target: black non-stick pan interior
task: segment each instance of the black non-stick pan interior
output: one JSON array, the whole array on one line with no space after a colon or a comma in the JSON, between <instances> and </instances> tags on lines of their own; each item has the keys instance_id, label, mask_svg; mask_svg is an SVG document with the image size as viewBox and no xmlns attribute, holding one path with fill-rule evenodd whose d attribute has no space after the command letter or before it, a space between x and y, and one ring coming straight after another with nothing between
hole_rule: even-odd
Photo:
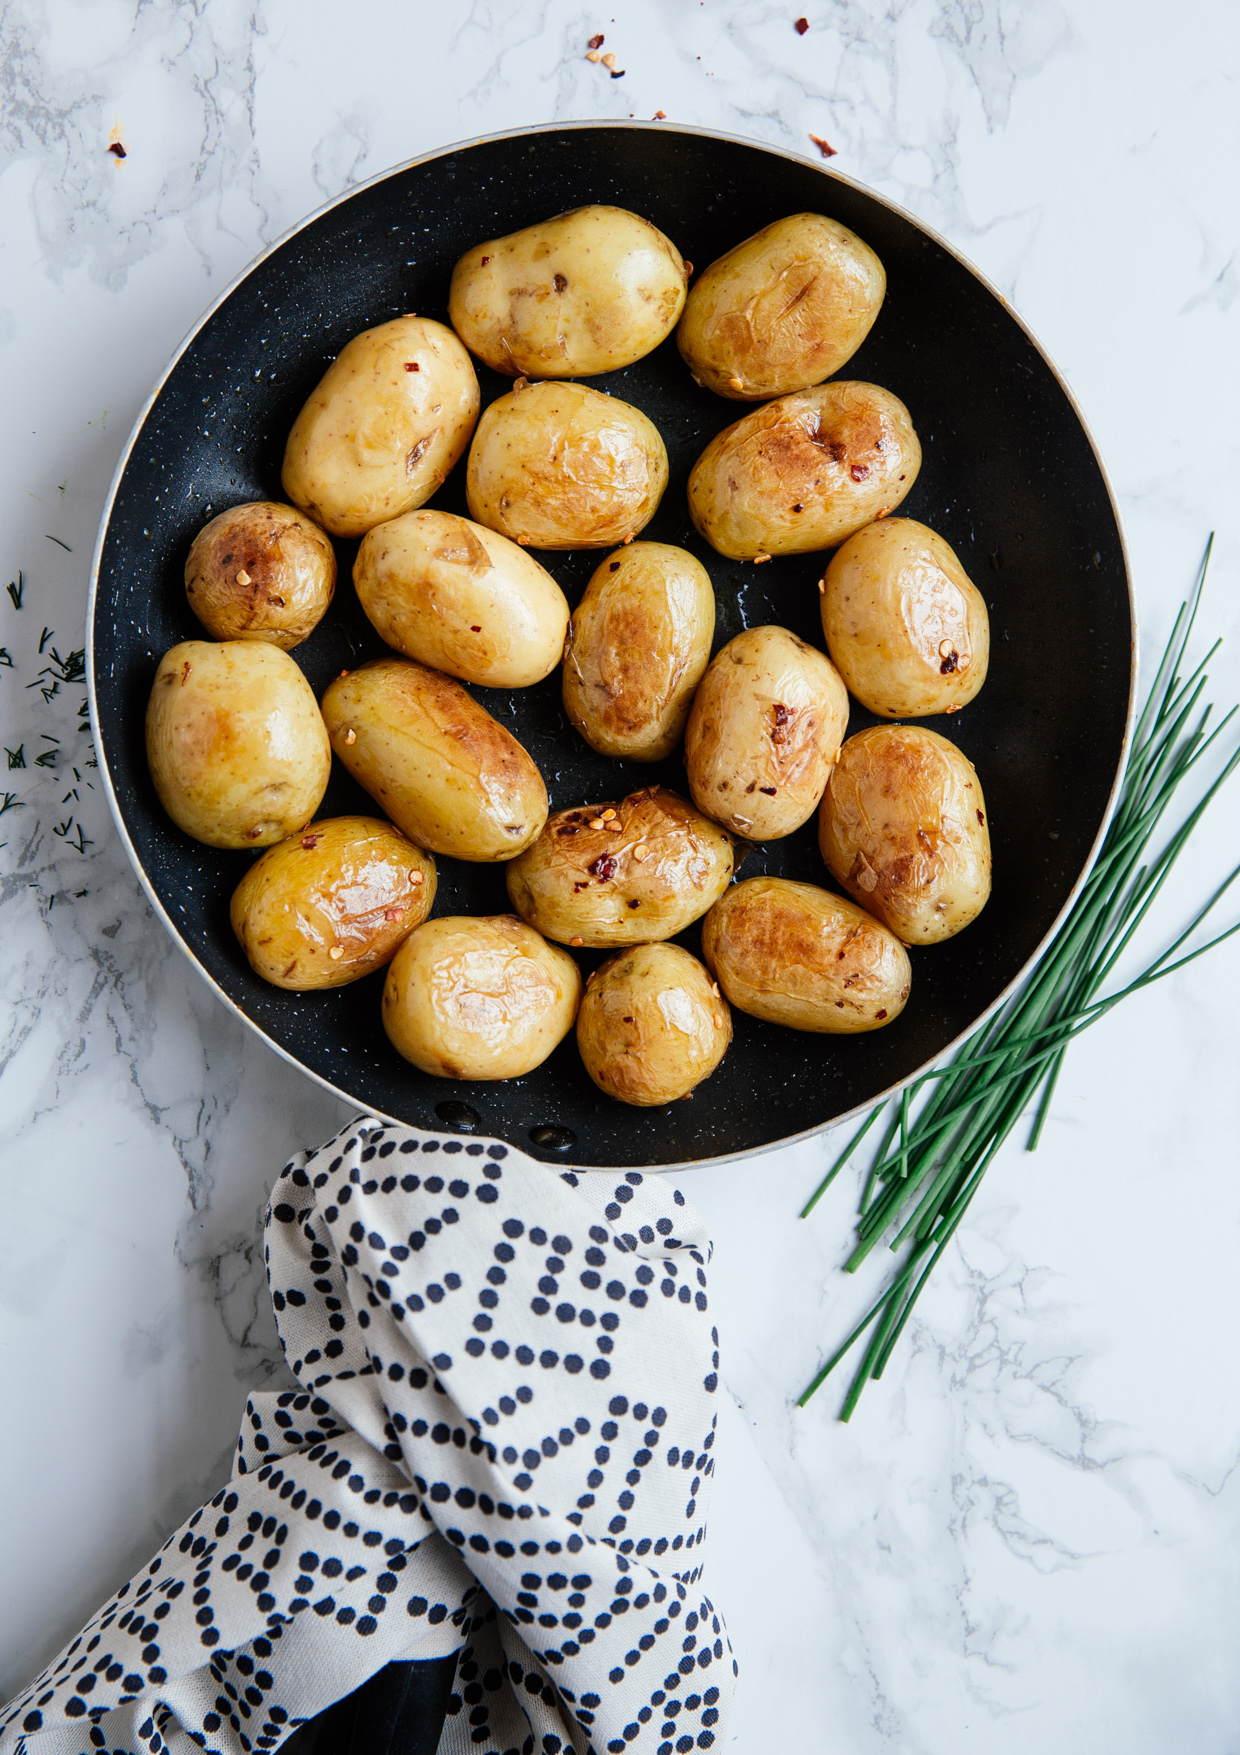
<instances>
[{"instance_id":1,"label":"black non-stick pan interior","mask_svg":"<svg viewBox=\"0 0 1240 1755\"><path fill-rule=\"evenodd\" d=\"M117 487L101 548L93 626L93 693L102 753L137 864L191 956L253 1025L296 1062L364 1107L419 1125L477 1127L557 1162L653 1167L747 1152L820 1127L910 1076L971 1025L1019 973L1068 900L1102 825L1123 748L1131 677L1132 621L1122 541L1104 475L1068 394L1022 326L971 269L904 215L842 179L763 147L671 128L593 124L481 141L397 171L339 201L258 262L198 329L172 368L137 433ZM587 202L615 203L650 218L699 269L768 222L802 209L828 213L856 231L884 260L889 288L878 322L844 374L888 387L909 406L924 449L923 471L902 509L950 541L991 607L990 677L975 704L930 726L954 739L977 767L987 801L994 855L994 895L980 918L952 942L913 951L913 995L891 1028L850 1039L801 1034L734 1013L735 1040L720 1070L688 1100L651 1110L604 1098L585 1075L571 1037L533 1074L505 1083L453 1084L420 1075L389 1047L380 1024L381 973L331 993L296 995L270 988L250 972L228 926L228 898L253 856L215 851L188 839L161 812L147 773L142 741L146 699L161 652L202 632L185 603L182 568L193 534L216 512L246 499L279 498L282 446L297 411L332 357L359 330L407 311L445 319L450 269L466 247ZM672 482L646 537L685 546L708 567L718 599L716 649L744 627L778 622L821 647L817 556L757 565L723 560L696 536L685 506L687 472L706 441L745 411L695 386L670 340L637 365L591 382L650 415L668 446ZM679 759L652 767L597 756L565 722L557 674L528 691L473 691L536 758L554 809L617 798L654 780L687 791ZM314 687L383 650L348 584L356 544L338 542L341 584L330 616L295 654ZM442 860L436 914L508 912L503 868ZM790 838L754 848L740 875L772 873L828 885L811 823ZM600 555L538 554L575 604ZM374 808L338 765L321 814ZM430 503L464 514L464 463ZM481 368L484 406L511 385ZM854 705L850 731L872 721ZM697 926L679 941L698 952ZM586 974L603 957L581 953Z\"/></svg>"}]
</instances>

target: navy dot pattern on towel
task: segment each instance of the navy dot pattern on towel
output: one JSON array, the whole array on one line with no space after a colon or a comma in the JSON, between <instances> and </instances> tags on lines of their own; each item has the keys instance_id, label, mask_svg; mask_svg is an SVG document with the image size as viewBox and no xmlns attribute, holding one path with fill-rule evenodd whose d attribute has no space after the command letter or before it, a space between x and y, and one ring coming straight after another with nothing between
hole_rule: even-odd
<instances>
[{"instance_id":1,"label":"navy dot pattern on towel","mask_svg":"<svg viewBox=\"0 0 1240 1755\"><path fill-rule=\"evenodd\" d=\"M673 1755L720 1745L736 1668L721 1620L701 1587L706 1508L714 1465L718 1356L706 1285L710 1243L677 1189L639 1173L555 1172L498 1143L434 1136L365 1119L287 1165L273 1192L267 1223L267 1271L282 1343L300 1390L254 1395L246 1407L232 1478L101 1611L59 1658L0 1718L0 1755L188 1755L199 1749L235 1755L275 1749L293 1729L395 1658L461 1655L439 1755Z\"/></svg>"}]
</instances>

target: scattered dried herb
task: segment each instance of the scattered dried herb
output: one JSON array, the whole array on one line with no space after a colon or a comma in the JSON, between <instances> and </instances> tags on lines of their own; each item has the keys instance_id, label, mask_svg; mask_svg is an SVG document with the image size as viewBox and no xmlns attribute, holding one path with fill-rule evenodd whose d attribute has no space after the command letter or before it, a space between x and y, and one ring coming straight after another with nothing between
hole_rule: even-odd
<instances>
[{"instance_id":1,"label":"scattered dried herb","mask_svg":"<svg viewBox=\"0 0 1240 1755\"><path fill-rule=\"evenodd\" d=\"M28 757L26 748L30 733L14 748L3 749L9 772L41 768L67 789L59 797L60 806L81 803L82 789L93 790L93 782L83 773L99 765L88 741L88 754L70 758L60 736L50 731L40 731L37 738L48 747ZM58 649L54 630L44 625L38 639L36 657L44 660L33 680L23 686L28 691L37 691L46 707L62 699L65 686L86 684L85 648L75 648L62 656ZM73 814L51 825L53 833L82 854L94 843ZM75 710L76 730L90 739L89 708L84 692ZM7 589L15 611L22 608L26 581L20 572ZM32 794L24 797L5 792L3 813L32 803ZM21 668L7 648L0 648L0 664L13 669ZM38 824L29 835L28 848L38 839ZM61 775L62 757L68 765L68 775ZM64 721L52 719L65 730Z\"/></svg>"},{"instance_id":2,"label":"scattered dried herb","mask_svg":"<svg viewBox=\"0 0 1240 1755\"><path fill-rule=\"evenodd\" d=\"M895 1101L860 1197L856 1244L844 1268L853 1273L885 1237L892 1251L909 1248L891 1283L798 1399L803 1407L867 1329L870 1337L839 1414L848 1420L867 1381L880 1378L920 1295L967 1210L992 1160L1031 1102L1038 1100L1027 1148L1037 1148L1064 1055L1071 1040L1127 997L1174 973L1240 930L1239 922L1182 956L1183 949L1240 873L1238 866L1216 889L1176 939L1121 989L1099 998L1201 817L1240 763L1238 747L1157 854L1149 851L1158 825L1185 779L1216 743L1238 710L1234 706L1208 735L1211 706L1199 710L1208 663L1221 642L1184 678L1179 674L1204 587L1212 537L1193 592L1179 613L1133 735L1115 813L1089 877L1050 946L1016 995L942 1067L922 1074ZM887 1105L876 1105L802 1210L809 1214ZM915 1114L911 1105L927 1092Z\"/></svg>"}]
</instances>

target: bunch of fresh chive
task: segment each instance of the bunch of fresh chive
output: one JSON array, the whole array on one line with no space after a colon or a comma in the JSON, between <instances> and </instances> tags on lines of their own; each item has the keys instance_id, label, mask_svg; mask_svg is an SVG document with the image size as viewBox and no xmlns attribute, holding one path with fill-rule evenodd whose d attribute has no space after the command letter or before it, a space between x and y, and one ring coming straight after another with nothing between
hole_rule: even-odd
<instances>
[{"instance_id":1,"label":"bunch of fresh chive","mask_svg":"<svg viewBox=\"0 0 1240 1755\"><path fill-rule=\"evenodd\" d=\"M1207 734L1210 706L1200 707L1207 665L1219 641L1187 678L1179 675L1203 588L1210 551L1208 544L1193 594L1181 609L1135 730L1114 813L1096 863L1052 943L1022 988L946 1065L917 1077L895 1104L860 1197L856 1246L844 1267L853 1273L884 1237L893 1251L908 1245L902 1264L883 1293L798 1399L803 1407L862 1335L872 1331L839 1415L848 1421L867 1380L880 1378L921 1292L960 1223L990 1163L1027 1107L1038 1097L1028 1148L1037 1145L1069 1041L1127 996L1171 974L1240 930L1240 922L1194 950L1178 955L1238 874L1234 870L1170 946L1116 993L1098 996L1151 907L1193 829L1240 760L1238 748L1158 853L1149 855L1150 842L1183 781L1213 746L1237 709ZM885 1107L876 1106L828 1172L801 1214L808 1215ZM932 1091L913 1113L913 1101L927 1085Z\"/></svg>"}]
</instances>

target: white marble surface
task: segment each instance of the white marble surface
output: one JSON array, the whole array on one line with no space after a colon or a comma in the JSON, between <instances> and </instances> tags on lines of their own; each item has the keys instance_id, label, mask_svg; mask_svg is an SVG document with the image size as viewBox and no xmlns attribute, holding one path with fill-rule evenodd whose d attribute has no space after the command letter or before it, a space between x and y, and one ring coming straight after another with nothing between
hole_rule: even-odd
<instances>
[{"instance_id":1,"label":"white marble surface","mask_svg":"<svg viewBox=\"0 0 1240 1755\"><path fill-rule=\"evenodd\" d=\"M22 803L0 818L0 1358L0 1695L8 1696L221 1476L246 1391L278 1370L255 1242L266 1187L288 1151L334 1129L341 1109L255 1042L218 1006L145 909L86 765L78 682L42 702L37 647L81 647L88 560L104 492L131 421L172 349L206 303L257 250L323 199L405 157L470 135L544 120L656 112L807 151L811 129L839 148L838 167L911 207L971 256L1024 314L1072 383L1108 461L1127 521L1146 652L1159 645L1212 525L1220 541L1203 623L1231 639L1213 670L1220 700L1240 694L1240 535L1234 410L1240 405L1236 180L1240 25L1233 0L802 0L810 31L768 0L616 0L596 16L569 0L503 6L313 0L11 0L1 9L0 352L4 375L3 574L26 580L21 612L0 595L0 743L25 746L28 769L0 776ZM808 1224L794 1217L825 1159L821 1143L684 1179L715 1227L728 1382L741 1410L728 1420L714 1520L714 1584L743 1664L730 1748L928 1755L1020 1755L1037 1750L1234 1755L1239 1748L1240 1381L1234 1363L1240 1184L1239 941L1107 1020L1072 1051L1039 1155L1006 1150L886 1379L842 1428L830 1392L802 1413L789 1404L864 1293L841 1276L853 1187L841 1187ZM1240 856L1240 795L1232 792L1149 929L1152 943ZM581 56L596 29L628 72L615 82ZM55 768L33 765L47 732L61 741ZM106 153L115 127L129 157Z\"/></svg>"}]
</instances>

